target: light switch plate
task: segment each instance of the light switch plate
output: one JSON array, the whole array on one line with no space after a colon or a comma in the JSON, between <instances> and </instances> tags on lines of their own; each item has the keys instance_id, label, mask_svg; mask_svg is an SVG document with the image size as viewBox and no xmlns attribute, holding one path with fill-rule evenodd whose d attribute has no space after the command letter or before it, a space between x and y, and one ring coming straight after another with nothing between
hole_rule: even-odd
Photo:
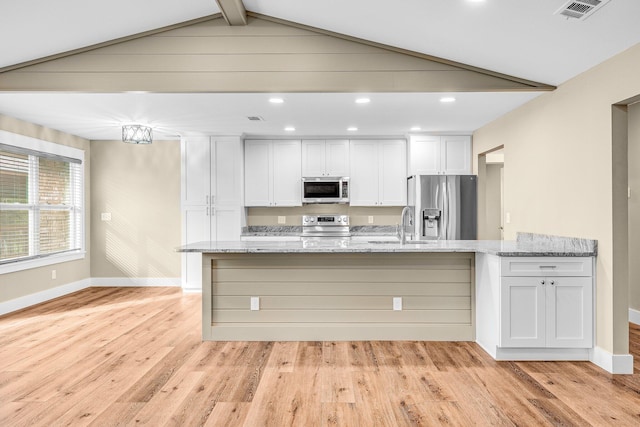
<instances>
[{"instance_id":1,"label":"light switch plate","mask_svg":"<svg viewBox=\"0 0 640 427\"><path fill-rule=\"evenodd\" d=\"M250 300L250 310L255 311L259 310L260 309L259 306L260 306L259 297L251 297Z\"/></svg>"},{"instance_id":2,"label":"light switch plate","mask_svg":"<svg viewBox=\"0 0 640 427\"><path fill-rule=\"evenodd\" d=\"M393 297L393 310L396 311L401 311L402 309L402 297Z\"/></svg>"},{"instance_id":3,"label":"light switch plate","mask_svg":"<svg viewBox=\"0 0 640 427\"><path fill-rule=\"evenodd\" d=\"M368 216L368 222L369 224L373 224L374 220L374 217L372 216Z\"/></svg>"},{"instance_id":4,"label":"light switch plate","mask_svg":"<svg viewBox=\"0 0 640 427\"><path fill-rule=\"evenodd\" d=\"M278 216L278 224L285 224L286 222L286 216Z\"/></svg>"},{"instance_id":5,"label":"light switch plate","mask_svg":"<svg viewBox=\"0 0 640 427\"><path fill-rule=\"evenodd\" d=\"M508 225L511 221L511 217L510 212L506 212L505 215L505 221Z\"/></svg>"},{"instance_id":6,"label":"light switch plate","mask_svg":"<svg viewBox=\"0 0 640 427\"><path fill-rule=\"evenodd\" d=\"M111 213L101 213L101 220L104 221L111 221Z\"/></svg>"}]
</instances>

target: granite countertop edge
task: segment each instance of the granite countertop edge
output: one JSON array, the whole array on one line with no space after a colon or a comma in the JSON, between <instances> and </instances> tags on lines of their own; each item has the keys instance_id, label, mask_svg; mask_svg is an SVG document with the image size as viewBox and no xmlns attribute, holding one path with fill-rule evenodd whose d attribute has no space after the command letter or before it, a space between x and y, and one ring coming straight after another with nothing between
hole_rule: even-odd
<instances>
[{"instance_id":1,"label":"granite countertop edge","mask_svg":"<svg viewBox=\"0 0 640 427\"><path fill-rule=\"evenodd\" d=\"M300 253L437 253L454 252L481 253L505 257L589 257L598 255L595 250L580 248L569 249L565 247L546 244L519 243L515 241L492 241L488 240L478 241L436 241L423 244L408 244L402 245L398 242L371 243L367 242L349 242L344 243L336 241L334 246L327 240L324 245L314 246L305 246L304 242L296 241L264 242L246 241L214 242L205 241L182 246L177 248L177 252L206 253L271 253L275 254Z\"/></svg>"}]
</instances>

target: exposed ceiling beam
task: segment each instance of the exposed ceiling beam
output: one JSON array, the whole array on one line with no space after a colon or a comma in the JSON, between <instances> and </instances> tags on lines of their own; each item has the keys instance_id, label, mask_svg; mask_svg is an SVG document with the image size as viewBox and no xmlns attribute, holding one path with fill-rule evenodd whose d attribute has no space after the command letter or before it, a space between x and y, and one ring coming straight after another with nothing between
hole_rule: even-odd
<instances>
[{"instance_id":1,"label":"exposed ceiling beam","mask_svg":"<svg viewBox=\"0 0 640 427\"><path fill-rule=\"evenodd\" d=\"M245 8L242 0L216 0L216 4L217 3L225 20L229 25L234 26L242 26L247 25L247 16Z\"/></svg>"}]
</instances>

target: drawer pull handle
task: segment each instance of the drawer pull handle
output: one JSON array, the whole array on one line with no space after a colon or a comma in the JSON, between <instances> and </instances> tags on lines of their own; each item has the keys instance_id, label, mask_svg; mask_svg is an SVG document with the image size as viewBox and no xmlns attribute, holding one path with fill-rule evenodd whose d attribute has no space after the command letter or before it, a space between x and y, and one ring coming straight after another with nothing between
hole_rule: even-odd
<instances>
[{"instance_id":1,"label":"drawer pull handle","mask_svg":"<svg viewBox=\"0 0 640 427\"><path fill-rule=\"evenodd\" d=\"M542 269L554 269L558 267L555 265L540 265L539 268Z\"/></svg>"}]
</instances>

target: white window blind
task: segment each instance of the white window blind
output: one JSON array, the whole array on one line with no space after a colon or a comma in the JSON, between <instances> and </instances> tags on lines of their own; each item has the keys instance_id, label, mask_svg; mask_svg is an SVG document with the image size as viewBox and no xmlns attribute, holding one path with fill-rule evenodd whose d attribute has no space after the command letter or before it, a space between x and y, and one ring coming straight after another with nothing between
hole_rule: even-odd
<instances>
[{"instance_id":1,"label":"white window blind","mask_svg":"<svg viewBox=\"0 0 640 427\"><path fill-rule=\"evenodd\" d=\"M38 258L48 257L64 253L83 250L83 170L82 161L78 159L6 144L0 143L0 265Z\"/></svg>"}]
</instances>

